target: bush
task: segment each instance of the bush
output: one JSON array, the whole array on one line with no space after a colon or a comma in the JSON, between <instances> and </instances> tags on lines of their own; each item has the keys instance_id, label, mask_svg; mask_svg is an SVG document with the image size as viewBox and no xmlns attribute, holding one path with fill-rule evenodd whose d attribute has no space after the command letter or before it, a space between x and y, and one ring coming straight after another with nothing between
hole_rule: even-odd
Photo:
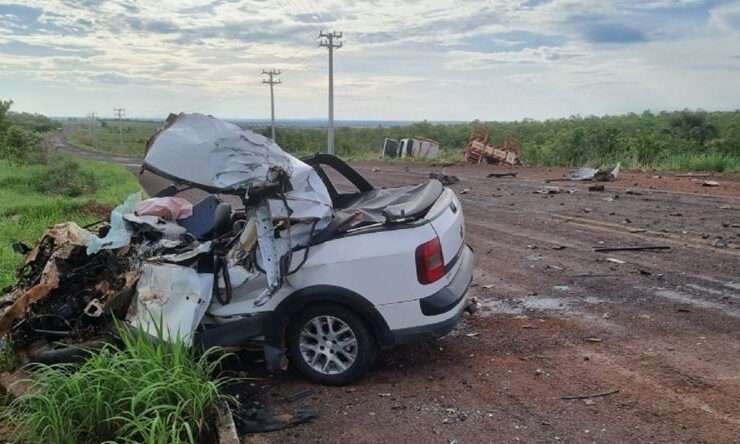
<instances>
[{"instance_id":1,"label":"bush","mask_svg":"<svg viewBox=\"0 0 740 444\"><path fill-rule=\"evenodd\" d=\"M123 345L119 347L110 345L95 353L78 369L69 364L39 365L33 367L29 390L11 403L6 415L13 428L29 443L60 444L82 444L108 442L129 443L198 443L201 435L205 433L219 403L230 398L222 394L221 389L229 380L223 378L212 380L211 375L220 363L220 359L214 359L215 349L199 356L181 341L170 343L152 339L141 332L118 328Z\"/></svg>"},{"instance_id":2,"label":"bush","mask_svg":"<svg viewBox=\"0 0 740 444\"><path fill-rule=\"evenodd\" d=\"M98 184L95 176L92 172L82 169L76 161L66 158L55 158L45 173L41 175L37 188L41 192L49 194L59 194L70 197L77 197L81 195L95 192Z\"/></svg>"},{"instance_id":3,"label":"bush","mask_svg":"<svg viewBox=\"0 0 740 444\"><path fill-rule=\"evenodd\" d=\"M12 112L8 112L7 119L10 123L25 129L36 132L43 133L58 129L62 126L58 123L53 121L44 115L32 113L20 112L22 113Z\"/></svg>"},{"instance_id":4,"label":"bush","mask_svg":"<svg viewBox=\"0 0 740 444\"><path fill-rule=\"evenodd\" d=\"M0 146L0 158L7 160L14 164L41 163L46 163L46 152L42 143L42 137L36 132L26 130L16 125L10 125L7 130Z\"/></svg>"}]
</instances>

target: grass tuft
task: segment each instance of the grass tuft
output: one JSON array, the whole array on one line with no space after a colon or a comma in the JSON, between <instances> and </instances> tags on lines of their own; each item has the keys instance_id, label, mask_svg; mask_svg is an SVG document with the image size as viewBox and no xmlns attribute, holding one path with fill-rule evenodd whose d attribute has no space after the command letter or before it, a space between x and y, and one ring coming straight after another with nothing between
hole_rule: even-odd
<instances>
[{"instance_id":1,"label":"grass tuft","mask_svg":"<svg viewBox=\"0 0 740 444\"><path fill-rule=\"evenodd\" d=\"M216 406L226 400L234 401L222 393L222 387L231 381L225 378L211 379L225 355L216 348L199 355L181 341L171 343L153 339L143 332L118 327L121 346L109 345L91 355L79 368L69 364L39 365L32 366L29 390L11 403L6 414L13 429L30 444L81 444L107 442L164 444L197 443L212 422Z\"/></svg>"}]
</instances>

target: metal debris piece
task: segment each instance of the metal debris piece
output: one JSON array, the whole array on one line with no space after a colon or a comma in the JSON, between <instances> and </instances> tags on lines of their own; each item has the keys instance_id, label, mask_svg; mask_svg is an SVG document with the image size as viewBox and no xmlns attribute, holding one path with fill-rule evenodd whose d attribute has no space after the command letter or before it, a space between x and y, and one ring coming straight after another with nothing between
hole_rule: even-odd
<instances>
[{"instance_id":1,"label":"metal debris piece","mask_svg":"<svg viewBox=\"0 0 740 444\"><path fill-rule=\"evenodd\" d=\"M570 395L562 396L561 399L566 400L573 400L588 399L592 398L609 396L615 394L620 393L620 390L610 390L608 391L600 392L591 394L583 395Z\"/></svg>"},{"instance_id":2,"label":"metal debris piece","mask_svg":"<svg viewBox=\"0 0 740 444\"><path fill-rule=\"evenodd\" d=\"M704 181L702 184L702 186L709 187L716 187L720 186L719 182L709 180L711 181Z\"/></svg>"},{"instance_id":3,"label":"metal debris piece","mask_svg":"<svg viewBox=\"0 0 740 444\"><path fill-rule=\"evenodd\" d=\"M486 175L486 177L491 178L497 178L512 177L516 177L518 173L516 172L494 172Z\"/></svg>"},{"instance_id":4,"label":"metal debris piece","mask_svg":"<svg viewBox=\"0 0 740 444\"><path fill-rule=\"evenodd\" d=\"M600 247L592 249L595 252L600 252L605 253L605 252L628 251L649 251L670 250L671 248L670 246L658 245L649 245L647 246L634 246L612 247Z\"/></svg>"},{"instance_id":5,"label":"metal debris piece","mask_svg":"<svg viewBox=\"0 0 740 444\"><path fill-rule=\"evenodd\" d=\"M447 186L455 184L460 181L458 177L453 175L448 175L441 173L437 173L433 172L429 174L429 178L439 180L443 185Z\"/></svg>"},{"instance_id":6,"label":"metal debris piece","mask_svg":"<svg viewBox=\"0 0 740 444\"><path fill-rule=\"evenodd\" d=\"M564 181L595 181L604 182L617 180L622 165L619 162L612 170L604 169L584 167L569 172L563 179L551 179L547 181L549 182L566 180Z\"/></svg>"},{"instance_id":7,"label":"metal debris piece","mask_svg":"<svg viewBox=\"0 0 740 444\"><path fill-rule=\"evenodd\" d=\"M558 194L562 192L561 188L560 188L556 186L546 186L542 188L533 192L536 194Z\"/></svg>"},{"instance_id":8,"label":"metal debris piece","mask_svg":"<svg viewBox=\"0 0 740 444\"><path fill-rule=\"evenodd\" d=\"M588 187L588 191L593 192L601 192L605 191L605 189L604 185L598 184L600 185L592 185Z\"/></svg>"}]
</instances>

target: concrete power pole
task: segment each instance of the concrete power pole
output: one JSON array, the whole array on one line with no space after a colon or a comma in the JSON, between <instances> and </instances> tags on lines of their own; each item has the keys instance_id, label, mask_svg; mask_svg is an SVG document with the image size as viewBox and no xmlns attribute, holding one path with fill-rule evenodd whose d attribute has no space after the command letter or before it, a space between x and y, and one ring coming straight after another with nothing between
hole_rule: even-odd
<instances>
[{"instance_id":1,"label":"concrete power pole","mask_svg":"<svg viewBox=\"0 0 740 444\"><path fill-rule=\"evenodd\" d=\"M269 84L270 88L271 112L271 137L273 141L276 141L275 128L275 115L274 92L274 85L282 83L274 78L282 73L278 70L272 69L268 71L263 70L261 75L267 75L268 79L262 81L263 84Z\"/></svg>"},{"instance_id":2,"label":"concrete power pole","mask_svg":"<svg viewBox=\"0 0 740 444\"><path fill-rule=\"evenodd\" d=\"M319 47L327 47L329 51L329 65L328 98L329 117L328 130L328 139L327 152L330 154L335 154L335 148L334 111L333 94L333 50L343 47L343 43L338 40L342 38L342 33L334 31L328 33L321 30L319 37L320 40Z\"/></svg>"},{"instance_id":3,"label":"concrete power pole","mask_svg":"<svg viewBox=\"0 0 740 444\"><path fill-rule=\"evenodd\" d=\"M89 121L89 135L90 143L93 149L97 148L96 147L95 133L96 115L96 114L93 112L88 115Z\"/></svg>"},{"instance_id":4,"label":"concrete power pole","mask_svg":"<svg viewBox=\"0 0 740 444\"><path fill-rule=\"evenodd\" d=\"M118 121L119 137L119 147L122 151L123 146L122 133L122 125L121 121L125 114L125 109L123 108L113 108L114 114Z\"/></svg>"}]
</instances>

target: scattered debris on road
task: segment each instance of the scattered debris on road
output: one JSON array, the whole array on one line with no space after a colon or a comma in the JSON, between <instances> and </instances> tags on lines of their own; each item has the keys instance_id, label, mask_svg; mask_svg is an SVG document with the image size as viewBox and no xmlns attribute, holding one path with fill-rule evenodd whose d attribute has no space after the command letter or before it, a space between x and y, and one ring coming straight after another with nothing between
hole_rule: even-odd
<instances>
[{"instance_id":1,"label":"scattered debris on road","mask_svg":"<svg viewBox=\"0 0 740 444\"><path fill-rule=\"evenodd\" d=\"M562 193L563 191L560 187L554 186L546 186L542 188L534 191L533 193L538 194L553 195Z\"/></svg>"},{"instance_id":2,"label":"scattered debris on road","mask_svg":"<svg viewBox=\"0 0 740 444\"><path fill-rule=\"evenodd\" d=\"M440 181L443 185L447 186L455 184L461 181L457 176L444 174L442 173L431 172L428 176L431 179L435 179Z\"/></svg>"},{"instance_id":3,"label":"scattered debris on road","mask_svg":"<svg viewBox=\"0 0 740 444\"><path fill-rule=\"evenodd\" d=\"M612 169L606 169L583 167L572 171L563 178L559 179L550 179L546 182L563 181L594 181L605 182L617 180L621 166L619 163Z\"/></svg>"},{"instance_id":4,"label":"scattered debris on road","mask_svg":"<svg viewBox=\"0 0 740 444\"><path fill-rule=\"evenodd\" d=\"M595 252L606 253L606 252L629 251L655 251L670 250L671 248L670 246L658 245L649 245L645 246L630 246L608 247L597 247L592 250Z\"/></svg>"},{"instance_id":5,"label":"scattered debris on road","mask_svg":"<svg viewBox=\"0 0 740 444\"><path fill-rule=\"evenodd\" d=\"M715 181L704 181L702 184L702 186L709 187L716 187L720 186L719 182Z\"/></svg>"},{"instance_id":6,"label":"scattered debris on road","mask_svg":"<svg viewBox=\"0 0 740 444\"><path fill-rule=\"evenodd\" d=\"M620 390L612 390L590 394L582 395L571 395L561 396L561 400L577 400L595 398L600 397L604 397L620 393Z\"/></svg>"},{"instance_id":7,"label":"scattered debris on road","mask_svg":"<svg viewBox=\"0 0 740 444\"><path fill-rule=\"evenodd\" d=\"M518 173L516 172L493 172L488 174L487 173L486 177L491 178L497 178L512 177L516 177Z\"/></svg>"}]
</instances>

